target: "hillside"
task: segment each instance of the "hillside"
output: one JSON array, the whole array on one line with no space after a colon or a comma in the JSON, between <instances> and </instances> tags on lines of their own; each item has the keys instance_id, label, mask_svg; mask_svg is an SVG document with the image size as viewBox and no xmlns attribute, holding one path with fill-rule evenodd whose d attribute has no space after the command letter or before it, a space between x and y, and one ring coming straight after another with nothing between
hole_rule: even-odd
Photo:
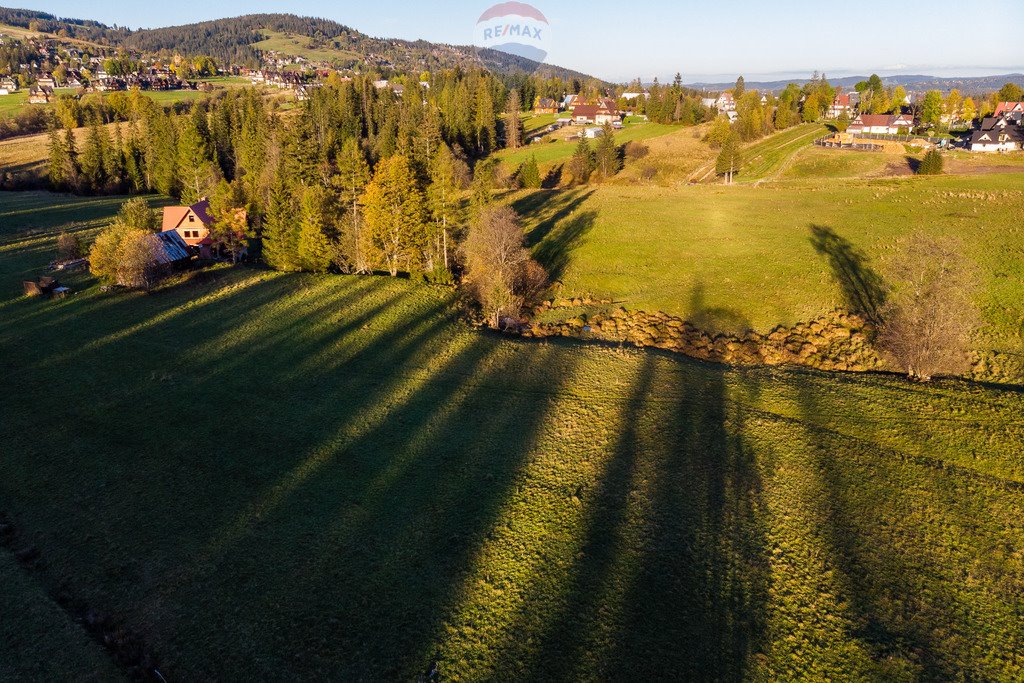
<instances>
[{"instance_id":1,"label":"hillside","mask_svg":"<svg viewBox=\"0 0 1024 683\"><path fill-rule=\"evenodd\" d=\"M177 26L137 30L106 26L98 22L60 18L41 12L0 8L0 24L43 31L112 46L121 46L145 52L162 52L209 55L226 64L257 65L261 50L274 49L290 56L301 56L331 62L340 67L357 67L415 73L449 68L481 66L497 73L510 75L517 72L535 72L545 76L585 80L593 77L556 66L538 63L512 54L473 47L372 37L332 20L288 14L254 14Z\"/></svg>"},{"instance_id":2,"label":"hillside","mask_svg":"<svg viewBox=\"0 0 1024 683\"><path fill-rule=\"evenodd\" d=\"M537 345L473 331L455 318L452 293L399 279L289 274L227 267L144 294L108 295L87 275L68 279L78 293L61 303L21 298L19 283L49 259L61 227L90 236L119 200L5 192L0 201L0 392L12 399L0 424L0 500L22 543L33 542L42 555L31 570L0 562L0 576L15 596L21 633L48 633L48 679L73 679L96 667L72 650L46 593L95 609L137 637L167 680L251 678L413 680L435 661L444 680L607 680L623 670L643 680L1021 680L1024 638L1018 625L1024 591L1022 393L957 382L916 385L894 377L837 375L784 369L734 369L652 352L554 341ZM3 678L40 678L37 661L0 663Z\"/></svg>"}]
</instances>

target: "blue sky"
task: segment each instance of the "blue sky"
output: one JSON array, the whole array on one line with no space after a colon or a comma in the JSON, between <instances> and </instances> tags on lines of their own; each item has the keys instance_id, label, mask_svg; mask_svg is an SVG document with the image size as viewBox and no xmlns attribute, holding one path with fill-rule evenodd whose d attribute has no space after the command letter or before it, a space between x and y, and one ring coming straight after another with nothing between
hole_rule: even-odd
<instances>
[{"instance_id":1,"label":"blue sky","mask_svg":"<svg viewBox=\"0 0 1024 683\"><path fill-rule=\"evenodd\" d=\"M906 0L902 3L862 0L846 3L815 3L795 0L682 2L657 2L537 0L533 3L550 21L552 44L547 61L613 80L669 78L679 70L687 82L730 79L742 72L748 80L788 78L819 69L833 76L864 74L921 73L936 75L982 75L1024 70L1024 0L991 0L975 5L958 0ZM164 26L257 12L286 12L330 18L371 35L470 44L477 17L494 2L453 1L443 5L377 0L359 2L224 0L213 2L128 3L123 0L70 1L66 0L24 0L17 4L63 16L87 18L134 28Z\"/></svg>"}]
</instances>

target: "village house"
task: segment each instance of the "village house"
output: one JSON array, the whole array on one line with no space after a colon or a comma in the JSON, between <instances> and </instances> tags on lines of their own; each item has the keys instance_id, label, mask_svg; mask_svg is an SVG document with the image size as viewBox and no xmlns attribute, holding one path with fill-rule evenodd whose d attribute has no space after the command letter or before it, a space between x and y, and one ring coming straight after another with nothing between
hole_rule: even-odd
<instances>
[{"instance_id":1,"label":"village house","mask_svg":"<svg viewBox=\"0 0 1024 683\"><path fill-rule=\"evenodd\" d=\"M18 84L12 77L6 77L0 80L0 95L7 95L16 92L19 88Z\"/></svg>"},{"instance_id":2,"label":"village house","mask_svg":"<svg viewBox=\"0 0 1024 683\"><path fill-rule=\"evenodd\" d=\"M534 115L557 114L559 110L558 104L556 100L549 98L542 98L538 96L535 101L534 108Z\"/></svg>"},{"instance_id":3,"label":"village house","mask_svg":"<svg viewBox=\"0 0 1024 683\"><path fill-rule=\"evenodd\" d=\"M48 104L53 94L52 88L35 85L30 88L29 93L28 102L32 104Z\"/></svg>"},{"instance_id":4,"label":"village house","mask_svg":"<svg viewBox=\"0 0 1024 683\"><path fill-rule=\"evenodd\" d=\"M731 92L724 92L715 100L715 105L720 113L736 112L736 104L734 96Z\"/></svg>"},{"instance_id":5,"label":"village house","mask_svg":"<svg viewBox=\"0 0 1024 683\"><path fill-rule=\"evenodd\" d=\"M621 98L628 102L638 98L643 97L648 100L651 95L647 92L624 92Z\"/></svg>"},{"instance_id":6,"label":"village house","mask_svg":"<svg viewBox=\"0 0 1024 683\"><path fill-rule=\"evenodd\" d=\"M996 107L993 117L1003 117L1011 120L1019 124L1024 120L1024 102L999 102Z\"/></svg>"},{"instance_id":7,"label":"village house","mask_svg":"<svg viewBox=\"0 0 1024 683\"><path fill-rule=\"evenodd\" d=\"M617 122L621 121L621 116L614 104L609 107L607 101L602 101L602 103L597 105L579 105L574 108L572 114L573 122L577 124L594 124L601 126L607 124L612 125Z\"/></svg>"},{"instance_id":8,"label":"village house","mask_svg":"<svg viewBox=\"0 0 1024 683\"><path fill-rule=\"evenodd\" d=\"M853 106L850 94L837 94L834 99L828 111L828 118L833 119L838 119L844 115L851 117L853 113Z\"/></svg>"},{"instance_id":9,"label":"village house","mask_svg":"<svg viewBox=\"0 0 1024 683\"><path fill-rule=\"evenodd\" d=\"M858 114L847 129L848 133L875 134L907 134L913 125L913 118L908 115L884 115Z\"/></svg>"},{"instance_id":10,"label":"village house","mask_svg":"<svg viewBox=\"0 0 1024 683\"><path fill-rule=\"evenodd\" d=\"M969 145L970 151L985 152L1003 152L1020 150L1024 144L1024 127L1014 122L1004 109L1001 116L987 117L983 119L979 130L973 132Z\"/></svg>"},{"instance_id":11,"label":"village house","mask_svg":"<svg viewBox=\"0 0 1024 683\"><path fill-rule=\"evenodd\" d=\"M41 76L37 79L37 85L41 87L49 88L51 90L59 86L54 77L50 73L45 75Z\"/></svg>"},{"instance_id":12,"label":"village house","mask_svg":"<svg viewBox=\"0 0 1024 683\"><path fill-rule=\"evenodd\" d=\"M205 198L190 206L169 206L163 208L162 223L162 232L173 232L177 233L192 253L196 253L202 258L212 258L215 254L216 245L210 234L210 229L214 222L209 213L209 201Z\"/></svg>"},{"instance_id":13,"label":"village house","mask_svg":"<svg viewBox=\"0 0 1024 683\"><path fill-rule=\"evenodd\" d=\"M978 130L972 134L970 142L970 151L975 152L1005 152L1021 150L1024 145L1024 133L1020 126L1010 125L1008 126L994 126L987 130Z\"/></svg>"}]
</instances>

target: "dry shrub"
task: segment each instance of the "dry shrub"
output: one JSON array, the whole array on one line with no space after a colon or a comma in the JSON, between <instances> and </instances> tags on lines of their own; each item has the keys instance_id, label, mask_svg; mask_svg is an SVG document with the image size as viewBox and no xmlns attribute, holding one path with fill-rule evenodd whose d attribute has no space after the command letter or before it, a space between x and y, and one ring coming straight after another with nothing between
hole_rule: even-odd
<instances>
[{"instance_id":1,"label":"dry shrub","mask_svg":"<svg viewBox=\"0 0 1024 683\"><path fill-rule=\"evenodd\" d=\"M498 328L504 319L518 319L525 304L537 299L544 288L547 278L543 268L532 259L523 244L523 234L518 215L508 206L488 207L471 226L464 248L467 270L467 286L480 304L491 325Z\"/></svg>"},{"instance_id":2,"label":"dry shrub","mask_svg":"<svg viewBox=\"0 0 1024 683\"><path fill-rule=\"evenodd\" d=\"M57 238L57 257L58 261L69 261L81 257L83 253L81 242L76 234L61 232Z\"/></svg>"},{"instance_id":3,"label":"dry shrub","mask_svg":"<svg viewBox=\"0 0 1024 683\"><path fill-rule=\"evenodd\" d=\"M631 141L626 143L623 152L626 160L633 162L637 161L645 157L649 154L650 150L648 146L636 141Z\"/></svg>"},{"instance_id":4,"label":"dry shrub","mask_svg":"<svg viewBox=\"0 0 1024 683\"><path fill-rule=\"evenodd\" d=\"M956 240L917 233L909 237L901 253L891 261L889 269L894 290L882 312L882 321L878 338L879 346L911 377L925 382L938 375L957 375L965 373L970 368L969 353L971 340L980 323L980 314L974 299L978 284L977 268L964 255L963 245Z\"/></svg>"},{"instance_id":5,"label":"dry shrub","mask_svg":"<svg viewBox=\"0 0 1024 683\"><path fill-rule=\"evenodd\" d=\"M658 170L654 165L648 164L640 169L639 176L642 180L649 181L653 180L657 176Z\"/></svg>"}]
</instances>

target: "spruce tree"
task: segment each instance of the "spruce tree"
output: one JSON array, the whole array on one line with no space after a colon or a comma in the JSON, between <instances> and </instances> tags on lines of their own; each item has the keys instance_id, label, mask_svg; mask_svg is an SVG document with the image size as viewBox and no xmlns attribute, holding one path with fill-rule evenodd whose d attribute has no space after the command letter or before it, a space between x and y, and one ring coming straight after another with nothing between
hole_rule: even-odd
<instances>
[{"instance_id":1,"label":"spruce tree","mask_svg":"<svg viewBox=\"0 0 1024 683\"><path fill-rule=\"evenodd\" d=\"M408 159L398 154L382 161L377 168L372 181L368 184L363 199L365 214L364 248L371 262L384 268L394 277L403 268L410 271L418 265L426 239L425 205L422 193L417 185Z\"/></svg>"},{"instance_id":2,"label":"spruce tree","mask_svg":"<svg viewBox=\"0 0 1024 683\"><path fill-rule=\"evenodd\" d=\"M204 196L216 181L216 171L211 160L211 152L203 118L196 116L185 117L178 139L177 148L178 175L181 185L181 201L186 204L192 204Z\"/></svg>"},{"instance_id":3,"label":"spruce tree","mask_svg":"<svg viewBox=\"0 0 1024 683\"><path fill-rule=\"evenodd\" d=\"M278 174L270 193L262 228L262 257L269 266L277 270L288 271L298 270L300 265L297 253L296 213L291 194L287 187L283 174Z\"/></svg>"},{"instance_id":4,"label":"spruce tree","mask_svg":"<svg viewBox=\"0 0 1024 683\"><path fill-rule=\"evenodd\" d=\"M49 163L48 172L51 185L58 190L68 187L70 180L70 154L66 146L57 133L55 128L50 130L49 137Z\"/></svg>"},{"instance_id":5,"label":"spruce tree","mask_svg":"<svg viewBox=\"0 0 1024 683\"><path fill-rule=\"evenodd\" d=\"M519 148L522 142L521 102L518 89L513 88L509 94L506 109L504 127L505 147L511 150L515 150Z\"/></svg>"},{"instance_id":6,"label":"spruce tree","mask_svg":"<svg viewBox=\"0 0 1024 683\"><path fill-rule=\"evenodd\" d=\"M327 234L326 199L323 187L311 186L306 188L302 195L300 217L297 239L297 256L302 270L319 273L326 272L331 262L331 244Z\"/></svg>"},{"instance_id":7,"label":"spruce tree","mask_svg":"<svg viewBox=\"0 0 1024 683\"><path fill-rule=\"evenodd\" d=\"M359 201L371 176L369 166L358 140L353 137L347 139L336 159L337 173L332 179L332 185L338 193L339 201L346 212L347 229L342 236L344 255L350 269L358 273L367 272L370 267L363 250L363 223Z\"/></svg>"},{"instance_id":8,"label":"spruce tree","mask_svg":"<svg viewBox=\"0 0 1024 683\"><path fill-rule=\"evenodd\" d=\"M594 170L594 157L589 144L586 138L581 136L573 155L569 163L569 170L575 183L582 184L589 182L590 177Z\"/></svg>"},{"instance_id":9,"label":"spruce tree","mask_svg":"<svg viewBox=\"0 0 1024 683\"><path fill-rule=\"evenodd\" d=\"M519 171L519 175L520 183L523 188L534 189L542 187L542 181L538 165L535 156L532 155L523 165Z\"/></svg>"},{"instance_id":10,"label":"spruce tree","mask_svg":"<svg viewBox=\"0 0 1024 683\"><path fill-rule=\"evenodd\" d=\"M105 188L106 180L104 161L106 153L103 136L98 122L94 119L88 131L80 158L80 165L83 183L88 191L95 192L100 191Z\"/></svg>"},{"instance_id":11,"label":"spruce tree","mask_svg":"<svg viewBox=\"0 0 1024 683\"><path fill-rule=\"evenodd\" d=\"M430 173L430 184L427 190L427 200L435 227L433 243L435 253L440 254L443 265L446 270L450 269L449 253L450 249L449 240L451 228L457 223L461 205L459 188L455 171L455 159L449 147L442 143L431 164Z\"/></svg>"},{"instance_id":12,"label":"spruce tree","mask_svg":"<svg viewBox=\"0 0 1024 683\"><path fill-rule=\"evenodd\" d=\"M615 142L611 126L606 124L603 130L603 135L598 138L594 155L596 170L603 178L609 178L616 174L621 168L621 161L618 149Z\"/></svg>"}]
</instances>

